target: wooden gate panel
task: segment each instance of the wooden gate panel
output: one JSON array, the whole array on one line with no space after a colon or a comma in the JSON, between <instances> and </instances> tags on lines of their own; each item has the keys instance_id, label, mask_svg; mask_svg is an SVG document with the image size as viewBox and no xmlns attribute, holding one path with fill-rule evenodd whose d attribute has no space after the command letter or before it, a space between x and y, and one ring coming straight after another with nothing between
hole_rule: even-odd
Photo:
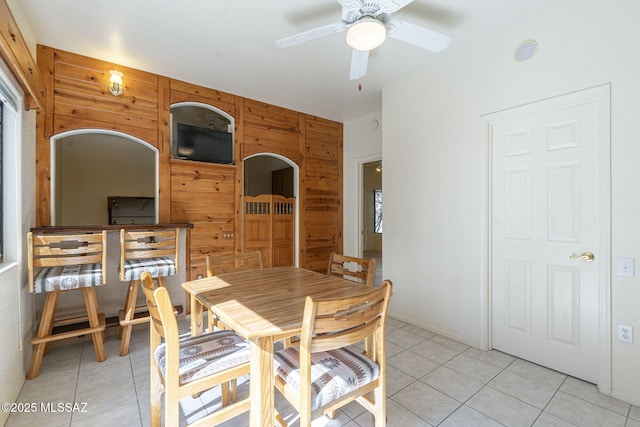
<instances>
[{"instance_id":1,"label":"wooden gate panel","mask_svg":"<svg viewBox=\"0 0 640 427\"><path fill-rule=\"evenodd\" d=\"M268 194L253 197L245 196L243 204L244 208L243 216L244 228L244 252L248 253L258 250L262 252L263 264L265 268L294 265L295 255L295 198L286 198L282 196Z\"/></svg>"}]
</instances>

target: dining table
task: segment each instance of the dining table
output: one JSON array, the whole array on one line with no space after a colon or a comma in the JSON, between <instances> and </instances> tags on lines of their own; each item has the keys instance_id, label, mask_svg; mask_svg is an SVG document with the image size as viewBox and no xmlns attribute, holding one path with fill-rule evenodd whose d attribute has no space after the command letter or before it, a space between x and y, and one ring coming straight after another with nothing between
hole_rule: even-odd
<instances>
[{"instance_id":1,"label":"dining table","mask_svg":"<svg viewBox=\"0 0 640 427\"><path fill-rule=\"evenodd\" d=\"M233 272L186 282L181 285L191 297L191 335L199 335L204 331L203 316L204 311L209 311L209 315L214 315L229 328L234 330L249 342L250 350L250 374L249 389L251 401L250 410L250 427L261 427L274 425L275 417L274 398L274 343L301 334L304 307L307 296L318 298L340 298L354 296L370 288L353 281L297 267L277 267Z\"/></svg>"}]
</instances>

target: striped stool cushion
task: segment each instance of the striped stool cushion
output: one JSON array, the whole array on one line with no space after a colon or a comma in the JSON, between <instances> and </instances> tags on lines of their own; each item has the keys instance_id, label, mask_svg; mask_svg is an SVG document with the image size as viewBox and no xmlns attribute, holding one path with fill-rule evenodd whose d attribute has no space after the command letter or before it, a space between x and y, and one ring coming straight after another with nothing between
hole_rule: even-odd
<instances>
[{"instance_id":1,"label":"striped stool cushion","mask_svg":"<svg viewBox=\"0 0 640 427\"><path fill-rule=\"evenodd\" d=\"M61 266L41 268L36 271L34 275L34 293L61 291L102 285L102 265L98 263L79 265L69 266Z\"/></svg>"},{"instance_id":2,"label":"striped stool cushion","mask_svg":"<svg viewBox=\"0 0 640 427\"><path fill-rule=\"evenodd\" d=\"M345 348L323 352L311 353L311 407L312 411L327 404L336 399L378 378L379 372L379 365L362 354ZM296 391L300 391L300 382L299 353L297 347L289 347L275 353L274 368L277 375Z\"/></svg>"},{"instance_id":3,"label":"striped stool cushion","mask_svg":"<svg viewBox=\"0 0 640 427\"><path fill-rule=\"evenodd\" d=\"M203 334L195 337L187 337L180 340L179 365L179 379L181 385L233 367L249 361L249 345L237 333L227 330ZM153 354L164 378L166 374L166 346L163 342Z\"/></svg>"},{"instance_id":4,"label":"striped stool cushion","mask_svg":"<svg viewBox=\"0 0 640 427\"><path fill-rule=\"evenodd\" d=\"M142 273L145 272L149 272L153 278L172 276L176 274L175 260L168 257L157 257L155 258L125 260L124 273L124 281L139 280Z\"/></svg>"}]
</instances>

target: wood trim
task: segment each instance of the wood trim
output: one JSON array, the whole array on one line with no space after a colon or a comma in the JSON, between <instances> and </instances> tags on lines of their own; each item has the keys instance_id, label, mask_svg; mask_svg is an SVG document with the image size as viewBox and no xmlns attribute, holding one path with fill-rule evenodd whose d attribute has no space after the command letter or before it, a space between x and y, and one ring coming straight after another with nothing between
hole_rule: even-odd
<instances>
[{"instance_id":1,"label":"wood trim","mask_svg":"<svg viewBox=\"0 0 640 427\"><path fill-rule=\"evenodd\" d=\"M298 233L299 237L298 248L298 266L306 269L305 254L307 242L306 237L306 230L304 218L304 214L306 209L306 193L305 189L306 163L306 153L305 148L306 136L305 115L300 113L299 118L299 147L300 159L298 175L298 192L297 197L299 198L298 209Z\"/></svg>"},{"instance_id":2,"label":"wood trim","mask_svg":"<svg viewBox=\"0 0 640 427\"><path fill-rule=\"evenodd\" d=\"M12 14L6 0L0 1L0 55L4 60L18 81L25 93L25 109L29 110L34 109L39 110L43 114L47 112L46 105L46 89L44 81Z\"/></svg>"},{"instance_id":3,"label":"wood trim","mask_svg":"<svg viewBox=\"0 0 640 427\"><path fill-rule=\"evenodd\" d=\"M154 230L167 229L184 228L189 229L193 227L193 225L189 223L162 223L160 224L116 225L99 225L91 226L87 225L73 226L48 226L34 227L30 229L31 232L44 234L51 233L62 233L73 232L77 233L82 232L111 231L120 231L121 229L132 230Z\"/></svg>"},{"instance_id":4,"label":"wood trim","mask_svg":"<svg viewBox=\"0 0 640 427\"><path fill-rule=\"evenodd\" d=\"M51 209L50 196L51 192L50 179L50 138L53 134L54 106L53 108L54 78L54 53L53 49L38 44L38 51L37 60L38 68L43 72L44 82L48 96L46 98L47 105L45 111L39 111L36 118L36 225L43 226L51 224Z\"/></svg>"},{"instance_id":5,"label":"wood trim","mask_svg":"<svg viewBox=\"0 0 640 427\"><path fill-rule=\"evenodd\" d=\"M168 78L164 77L159 77L158 82L158 131L158 147L159 151L158 156L158 196L159 200L158 209L158 220L161 222L171 222L171 174L170 161L171 157L170 142L171 137L170 132L170 82Z\"/></svg>"},{"instance_id":6,"label":"wood trim","mask_svg":"<svg viewBox=\"0 0 640 427\"><path fill-rule=\"evenodd\" d=\"M236 109L234 136L234 161L236 165L235 186L235 224L234 231L235 253L244 253L243 224L243 200L244 190L243 186L244 180L244 156L242 143L244 136L244 99L240 97L235 97L235 111Z\"/></svg>"}]
</instances>

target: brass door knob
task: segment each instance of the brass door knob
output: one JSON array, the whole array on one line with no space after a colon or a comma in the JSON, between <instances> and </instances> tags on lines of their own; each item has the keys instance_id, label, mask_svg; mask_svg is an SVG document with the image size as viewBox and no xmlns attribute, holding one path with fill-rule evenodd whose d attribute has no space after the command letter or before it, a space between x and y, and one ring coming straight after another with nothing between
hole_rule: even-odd
<instances>
[{"instance_id":1,"label":"brass door knob","mask_svg":"<svg viewBox=\"0 0 640 427\"><path fill-rule=\"evenodd\" d=\"M575 259L581 259L587 262L592 262L596 256L591 252L586 251L579 255L575 254L575 253L570 256L570 259L574 260Z\"/></svg>"}]
</instances>

